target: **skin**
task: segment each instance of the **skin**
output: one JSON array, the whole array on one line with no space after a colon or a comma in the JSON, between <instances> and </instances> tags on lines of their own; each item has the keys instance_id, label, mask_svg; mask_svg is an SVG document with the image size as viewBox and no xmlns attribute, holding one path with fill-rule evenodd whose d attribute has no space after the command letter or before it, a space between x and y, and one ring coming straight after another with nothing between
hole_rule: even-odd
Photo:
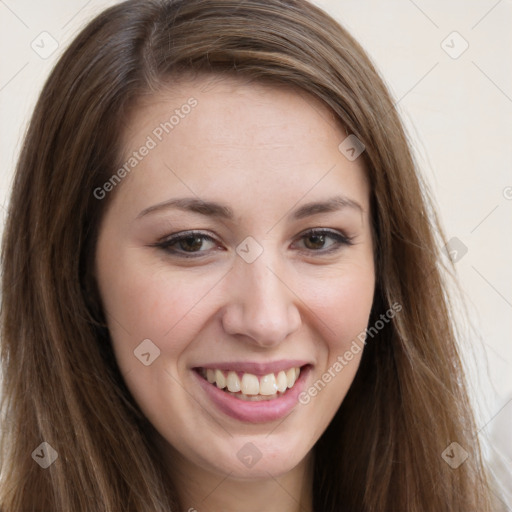
<instances>
[{"instance_id":1,"label":"skin","mask_svg":"<svg viewBox=\"0 0 512 512\"><path fill-rule=\"evenodd\" d=\"M125 160L146 141L152 130L192 96L198 103L116 188L101 224L96 255L96 275L118 363L131 394L157 431L177 488L183 510L240 512L259 510L284 512L312 510L313 447L330 422L352 383L361 357L361 351L307 404L298 403L289 415L277 421L251 424L227 416L212 403L199 385L191 368L213 361L250 361L265 362L283 359L304 359L313 365L305 389L321 378L367 326L374 293L375 278L370 220L370 191L361 157L349 162L337 147L348 136L325 105L301 91L228 79L197 78L180 82L139 102L127 121L123 142ZM224 203L235 211L233 220L219 219L176 209L163 209L138 217L146 208L178 197L192 197ZM213 238L195 246L201 257L186 259L154 245L161 239L186 230L198 230ZM325 200L338 193L361 205L292 220L289 215L305 203ZM235 248L250 235L264 251L250 264L238 255ZM150 339L161 353L148 367L133 354L143 339ZM312 228L325 228L351 237L352 246L341 244L328 236L321 242L303 233ZM250 441L261 452L261 459L250 468L241 463L236 453ZM190 244L172 246L183 255Z\"/></svg>"}]
</instances>

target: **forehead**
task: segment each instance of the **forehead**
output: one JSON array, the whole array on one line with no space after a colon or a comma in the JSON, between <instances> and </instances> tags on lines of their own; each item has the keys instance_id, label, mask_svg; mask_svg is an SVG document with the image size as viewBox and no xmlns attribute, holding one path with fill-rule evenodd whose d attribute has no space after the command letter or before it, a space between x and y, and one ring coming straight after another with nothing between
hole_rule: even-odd
<instances>
[{"instance_id":1,"label":"forehead","mask_svg":"<svg viewBox=\"0 0 512 512\"><path fill-rule=\"evenodd\" d=\"M179 135L178 124L188 126L192 124L196 130L207 131L203 136L207 136L209 141L225 138L229 135L234 139L250 136L251 144L267 138L275 138L277 132L270 127L280 125L288 129L282 133L284 139L291 128L298 129L292 123L297 120L306 121L300 124L304 130L309 131L312 142L320 127L322 132L330 128L344 135L345 131L340 121L330 107L311 94L293 85L262 80L250 80L243 77L203 74L198 76L185 75L169 80L159 91L139 97L130 110L126 120L123 138L124 146L128 150L132 138L140 134L140 130L149 133L162 122L172 120L173 128L173 137ZM191 110L185 105L193 100L197 105L190 120L181 123ZM251 128L255 130L251 133L247 133Z\"/></svg>"},{"instance_id":2,"label":"forehead","mask_svg":"<svg viewBox=\"0 0 512 512\"><path fill-rule=\"evenodd\" d=\"M158 92L141 97L128 116L123 135L123 163L138 149L149 145L151 148L122 185L132 187L139 195L147 193L153 198L165 200L165 196L177 190L197 194L223 191L224 195L261 194L269 200L274 196L278 199L286 194L297 198L311 189L322 190L341 187L357 195L360 202L364 202L367 190L366 175L361 158L352 163L342 156L337 146L348 136L333 111L320 100L300 89L284 85L245 81L229 77L204 77L173 82Z\"/></svg>"}]
</instances>

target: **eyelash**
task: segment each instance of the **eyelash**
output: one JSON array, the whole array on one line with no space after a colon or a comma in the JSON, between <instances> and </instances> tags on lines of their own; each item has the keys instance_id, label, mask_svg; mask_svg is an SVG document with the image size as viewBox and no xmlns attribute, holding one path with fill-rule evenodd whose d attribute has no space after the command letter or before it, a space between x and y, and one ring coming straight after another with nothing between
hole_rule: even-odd
<instances>
[{"instance_id":1,"label":"eyelash","mask_svg":"<svg viewBox=\"0 0 512 512\"><path fill-rule=\"evenodd\" d=\"M170 247L184 240L197 237L214 242L217 242L213 238L198 231L187 231L173 235L162 241L152 245L163 250L172 255L181 258L201 258L206 251L188 252L180 252ZM349 237L338 232L324 229L309 229L299 237L300 239L315 236L327 236L335 240L333 246L327 250L323 249L317 250L307 249L300 252L320 253L321 255L330 254L341 249L342 246L349 246L354 245L352 241L353 237Z\"/></svg>"}]
</instances>

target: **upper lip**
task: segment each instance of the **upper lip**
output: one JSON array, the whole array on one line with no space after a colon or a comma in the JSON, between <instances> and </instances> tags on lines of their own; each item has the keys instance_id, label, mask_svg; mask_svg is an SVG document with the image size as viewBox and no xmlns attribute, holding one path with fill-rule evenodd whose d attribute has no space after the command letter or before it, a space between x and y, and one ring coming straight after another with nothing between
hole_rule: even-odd
<instances>
[{"instance_id":1,"label":"upper lip","mask_svg":"<svg viewBox=\"0 0 512 512\"><path fill-rule=\"evenodd\" d=\"M301 360L290 360L279 360L265 363L259 362L241 361L208 363L196 366L195 368L216 369L224 371L231 371L249 373L259 376L263 376L271 373L275 373L295 367L301 367L307 364L311 364L307 361Z\"/></svg>"}]
</instances>

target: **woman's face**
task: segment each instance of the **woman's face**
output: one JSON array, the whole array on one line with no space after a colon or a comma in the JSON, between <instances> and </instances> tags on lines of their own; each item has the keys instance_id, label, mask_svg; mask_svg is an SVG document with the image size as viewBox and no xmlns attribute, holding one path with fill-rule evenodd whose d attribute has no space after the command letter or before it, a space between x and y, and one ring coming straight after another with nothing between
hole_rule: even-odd
<instances>
[{"instance_id":1,"label":"woman's face","mask_svg":"<svg viewBox=\"0 0 512 512\"><path fill-rule=\"evenodd\" d=\"M181 83L140 103L131 115L124 136L123 168L96 194L98 198L114 194L101 224L96 257L96 274L118 365L136 402L178 459L196 468L241 478L285 474L301 462L327 427L350 387L361 358L361 333L366 328L372 304L375 280L370 222L369 188L361 158L348 158L337 148L347 136L324 105L309 95L286 88L248 84L233 80L198 80Z\"/></svg>"}]
</instances>

